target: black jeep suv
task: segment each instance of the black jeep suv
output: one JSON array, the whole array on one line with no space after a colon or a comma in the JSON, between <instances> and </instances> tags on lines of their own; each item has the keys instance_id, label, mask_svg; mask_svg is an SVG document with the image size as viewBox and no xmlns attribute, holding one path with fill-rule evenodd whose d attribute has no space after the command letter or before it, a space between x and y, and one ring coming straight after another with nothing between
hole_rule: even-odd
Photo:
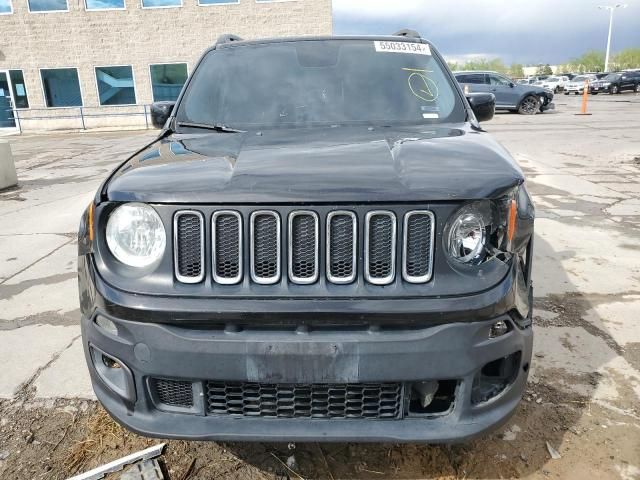
<instances>
[{"instance_id":1,"label":"black jeep suv","mask_svg":"<svg viewBox=\"0 0 640 480\"><path fill-rule=\"evenodd\" d=\"M532 352L531 303L533 208L518 164L477 123L493 117L494 96L483 92L465 96L437 50L413 31L386 37L322 37L244 41L228 34L205 52L176 102L153 105L154 123L163 127L158 138L123 162L104 182L82 218L79 235L79 283L84 349L96 395L111 415L125 426L144 435L187 439L311 441L461 441L496 427L514 413L524 391Z\"/></svg>"}]
</instances>

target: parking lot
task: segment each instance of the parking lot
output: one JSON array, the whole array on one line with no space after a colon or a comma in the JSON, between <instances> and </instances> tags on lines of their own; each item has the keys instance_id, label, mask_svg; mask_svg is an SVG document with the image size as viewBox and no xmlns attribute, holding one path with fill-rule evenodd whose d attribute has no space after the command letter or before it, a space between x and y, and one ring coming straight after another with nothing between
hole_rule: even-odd
<instances>
[{"instance_id":1,"label":"parking lot","mask_svg":"<svg viewBox=\"0 0 640 480\"><path fill-rule=\"evenodd\" d=\"M556 110L533 116L500 113L484 127L512 153L527 175L537 209L534 270L535 353L527 393L515 416L502 429L472 443L452 446L365 444L282 444L226 444L169 442L164 458L171 479L202 478L559 478L640 479L640 170L640 94L589 97L589 116L579 116L581 97L555 95ZM96 132L9 136L20 181L19 188L0 192L0 472L0 479L65 478L158 442L128 433L111 421L94 400L82 352L76 282L76 234L79 219L102 179L119 161L154 137L154 131Z\"/></svg>"}]
</instances>

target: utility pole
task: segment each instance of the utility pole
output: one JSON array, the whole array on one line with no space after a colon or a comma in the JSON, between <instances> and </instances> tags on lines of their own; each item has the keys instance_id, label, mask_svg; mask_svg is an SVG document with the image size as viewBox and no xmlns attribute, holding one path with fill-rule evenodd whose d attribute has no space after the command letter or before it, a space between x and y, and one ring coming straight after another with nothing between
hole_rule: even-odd
<instances>
[{"instance_id":1,"label":"utility pole","mask_svg":"<svg viewBox=\"0 0 640 480\"><path fill-rule=\"evenodd\" d=\"M618 8L626 8L628 4L623 4L617 3L619 4L603 6L598 6L599 9L604 10L609 10L609 25L607 45L606 52L604 70L606 72L608 71L608 67L610 55L610 48L612 32L612 28L613 14L614 10Z\"/></svg>"}]
</instances>

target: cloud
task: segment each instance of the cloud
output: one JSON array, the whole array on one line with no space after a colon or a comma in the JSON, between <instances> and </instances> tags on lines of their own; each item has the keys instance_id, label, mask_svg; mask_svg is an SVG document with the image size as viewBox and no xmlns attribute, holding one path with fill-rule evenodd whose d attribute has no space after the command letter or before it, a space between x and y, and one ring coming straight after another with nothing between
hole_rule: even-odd
<instances>
[{"instance_id":1,"label":"cloud","mask_svg":"<svg viewBox=\"0 0 640 480\"><path fill-rule=\"evenodd\" d=\"M605 49L608 24L607 13L596 8L601 0L514 0L507 2L500 0L457 0L453 3L430 0L398 0L394 2L363 0L333 0L335 34L389 34L402 27L415 29L433 42L444 55L451 57L459 57L477 52L486 52L488 57L501 57L506 61L531 62L560 62L579 55L589 49ZM640 16L640 0L629 0L629 8L616 12L614 22L614 37L612 47L613 51L632 46L640 46L640 31L637 20Z\"/></svg>"}]
</instances>

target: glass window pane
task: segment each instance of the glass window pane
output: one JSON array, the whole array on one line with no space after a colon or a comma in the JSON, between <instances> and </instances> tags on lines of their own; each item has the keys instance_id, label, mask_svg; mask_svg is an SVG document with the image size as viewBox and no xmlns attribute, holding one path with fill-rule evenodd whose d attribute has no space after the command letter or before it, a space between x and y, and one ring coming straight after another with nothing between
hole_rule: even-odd
<instances>
[{"instance_id":1,"label":"glass window pane","mask_svg":"<svg viewBox=\"0 0 640 480\"><path fill-rule=\"evenodd\" d=\"M111 67L96 67L95 69L98 88L100 105L122 105L135 104L136 102L133 75L131 66L115 66Z\"/></svg>"},{"instance_id":2,"label":"glass window pane","mask_svg":"<svg viewBox=\"0 0 640 480\"><path fill-rule=\"evenodd\" d=\"M206 5L225 4L235 4L239 3L239 0L198 0L198 4L201 5Z\"/></svg>"},{"instance_id":3,"label":"glass window pane","mask_svg":"<svg viewBox=\"0 0 640 480\"><path fill-rule=\"evenodd\" d=\"M182 0L142 0L142 4L144 8L172 7L178 6L182 6Z\"/></svg>"},{"instance_id":4,"label":"glass window pane","mask_svg":"<svg viewBox=\"0 0 640 480\"><path fill-rule=\"evenodd\" d=\"M125 5L124 0L86 0L86 9L89 10L117 9L124 9Z\"/></svg>"},{"instance_id":5,"label":"glass window pane","mask_svg":"<svg viewBox=\"0 0 640 480\"><path fill-rule=\"evenodd\" d=\"M187 78L187 63L179 64L159 64L150 66L153 97L153 101L175 101L177 98Z\"/></svg>"},{"instance_id":6,"label":"glass window pane","mask_svg":"<svg viewBox=\"0 0 640 480\"><path fill-rule=\"evenodd\" d=\"M12 13L12 5L11 0L0 0L0 14L8 14Z\"/></svg>"},{"instance_id":7,"label":"glass window pane","mask_svg":"<svg viewBox=\"0 0 640 480\"><path fill-rule=\"evenodd\" d=\"M28 0L29 6L29 10L32 12L60 11L64 11L68 10L67 0Z\"/></svg>"},{"instance_id":8,"label":"glass window pane","mask_svg":"<svg viewBox=\"0 0 640 480\"><path fill-rule=\"evenodd\" d=\"M46 105L48 107L59 107L82 106L82 101L77 69L73 68L67 68L63 69L41 69L41 76Z\"/></svg>"},{"instance_id":9,"label":"glass window pane","mask_svg":"<svg viewBox=\"0 0 640 480\"><path fill-rule=\"evenodd\" d=\"M29 106L23 74L22 70L10 70L9 74L12 85L12 89L16 108L29 108Z\"/></svg>"}]
</instances>

